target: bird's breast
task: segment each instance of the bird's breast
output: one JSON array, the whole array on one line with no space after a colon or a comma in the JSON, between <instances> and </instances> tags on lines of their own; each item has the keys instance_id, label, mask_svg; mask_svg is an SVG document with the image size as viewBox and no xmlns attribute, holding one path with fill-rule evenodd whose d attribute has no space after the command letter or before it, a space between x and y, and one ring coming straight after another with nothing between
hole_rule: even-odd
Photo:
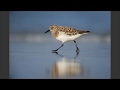
<instances>
[{"instance_id":1,"label":"bird's breast","mask_svg":"<svg viewBox=\"0 0 120 90\"><path fill-rule=\"evenodd\" d=\"M55 38L58 40L64 42L75 40L81 36L81 34L74 35L70 35L63 34L59 35Z\"/></svg>"}]
</instances>

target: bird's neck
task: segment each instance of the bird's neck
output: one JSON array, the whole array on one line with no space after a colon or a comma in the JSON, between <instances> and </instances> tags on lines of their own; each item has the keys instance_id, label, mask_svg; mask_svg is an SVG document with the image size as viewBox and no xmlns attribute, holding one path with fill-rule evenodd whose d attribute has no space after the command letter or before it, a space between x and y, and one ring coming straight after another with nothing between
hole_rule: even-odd
<instances>
[{"instance_id":1,"label":"bird's neck","mask_svg":"<svg viewBox=\"0 0 120 90\"><path fill-rule=\"evenodd\" d=\"M58 31L55 30L51 32L53 37L54 37L54 38L58 36L59 32L58 34Z\"/></svg>"}]
</instances>

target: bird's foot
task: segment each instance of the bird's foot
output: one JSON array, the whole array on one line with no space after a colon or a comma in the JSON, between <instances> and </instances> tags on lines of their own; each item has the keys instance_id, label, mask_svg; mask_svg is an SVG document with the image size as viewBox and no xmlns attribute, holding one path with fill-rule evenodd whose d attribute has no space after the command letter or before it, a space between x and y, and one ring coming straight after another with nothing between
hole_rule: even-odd
<instances>
[{"instance_id":1,"label":"bird's foot","mask_svg":"<svg viewBox=\"0 0 120 90\"><path fill-rule=\"evenodd\" d=\"M58 49L54 50L51 51L56 52L57 52Z\"/></svg>"},{"instance_id":2,"label":"bird's foot","mask_svg":"<svg viewBox=\"0 0 120 90\"><path fill-rule=\"evenodd\" d=\"M58 52L56 51L51 52L54 53L58 54Z\"/></svg>"}]
</instances>

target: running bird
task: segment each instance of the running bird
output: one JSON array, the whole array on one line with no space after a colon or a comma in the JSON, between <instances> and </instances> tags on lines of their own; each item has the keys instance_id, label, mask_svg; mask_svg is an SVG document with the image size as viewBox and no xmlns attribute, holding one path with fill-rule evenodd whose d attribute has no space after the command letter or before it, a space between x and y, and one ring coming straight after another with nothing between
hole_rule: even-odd
<instances>
[{"instance_id":1,"label":"running bird","mask_svg":"<svg viewBox=\"0 0 120 90\"><path fill-rule=\"evenodd\" d=\"M91 33L89 32L91 31L86 31L78 30L74 28L63 26L52 25L48 28L50 29L45 32L46 33L50 31L52 35L52 37L53 37L58 40L62 42L62 45L58 48L56 50L52 50L53 52L57 52L64 44L66 42L70 41L74 41L74 42L76 46L76 52L79 52L79 49L75 40L79 38L81 36L85 34Z\"/></svg>"}]
</instances>

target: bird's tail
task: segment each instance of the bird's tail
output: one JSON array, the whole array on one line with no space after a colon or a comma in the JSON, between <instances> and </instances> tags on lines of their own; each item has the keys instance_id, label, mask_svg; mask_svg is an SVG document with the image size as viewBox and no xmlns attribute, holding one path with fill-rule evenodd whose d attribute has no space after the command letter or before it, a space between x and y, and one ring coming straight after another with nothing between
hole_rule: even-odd
<instances>
[{"instance_id":1,"label":"bird's tail","mask_svg":"<svg viewBox=\"0 0 120 90\"><path fill-rule=\"evenodd\" d=\"M90 31L79 31L79 34L86 34L90 33Z\"/></svg>"},{"instance_id":2,"label":"bird's tail","mask_svg":"<svg viewBox=\"0 0 120 90\"><path fill-rule=\"evenodd\" d=\"M84 33L90 33L90 31L84 31Z\"/></svg>"}]
</instances>

